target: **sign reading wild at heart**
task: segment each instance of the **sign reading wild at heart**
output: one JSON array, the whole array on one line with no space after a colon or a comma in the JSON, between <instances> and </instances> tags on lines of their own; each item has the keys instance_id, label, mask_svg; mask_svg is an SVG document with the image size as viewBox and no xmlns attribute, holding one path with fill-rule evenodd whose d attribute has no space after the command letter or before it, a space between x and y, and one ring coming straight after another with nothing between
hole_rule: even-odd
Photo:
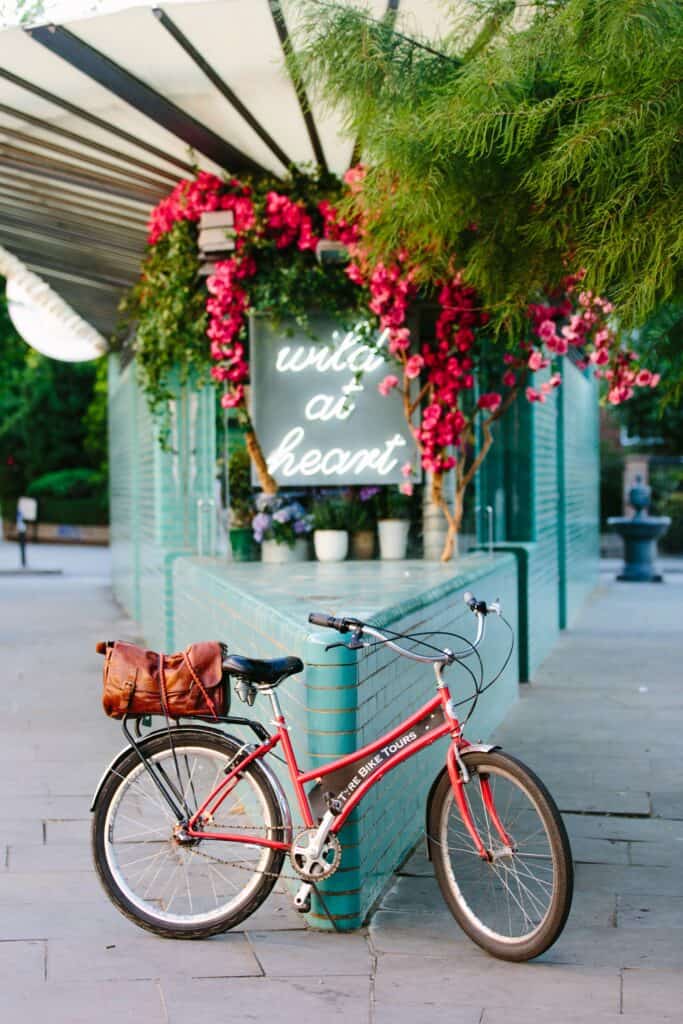
<instances>
[{"instance_id":1,"label":"sign reading wild at heart","mask_svg":"<svg viewBox=\"0 0 683 1024\"><path fill-rule=\"evenodd\" d=\"M276 325L260 317L253 317L250 326L251 408L253 423L270 471L280 486L401 483L405 478L400 469L407 462L416 462L414 442L405 419L401 396L393 392L384 398L377 390L388 369L381 351L386 341L382 334L370 341L364 324L346 332L328 318L310 318L314 339L295 324Z\"/></svg>"}]
</instances>

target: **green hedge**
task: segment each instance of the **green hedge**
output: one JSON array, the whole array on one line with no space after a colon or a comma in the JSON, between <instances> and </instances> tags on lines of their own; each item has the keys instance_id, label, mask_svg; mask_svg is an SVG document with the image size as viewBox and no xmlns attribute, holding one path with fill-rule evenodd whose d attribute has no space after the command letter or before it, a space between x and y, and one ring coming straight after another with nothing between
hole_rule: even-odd
<instances>
[{"instance_id":1,"label":"green hedge","mask_svg":"<svg viewBox=\"0 0 683 1024\"><path fill-rule=\"evenodd\" d=\"M38 503L38 523L85 526L102 525L107 525L109 520L108 511L106 500L99 496L95 498L71 498L43 497L37 499ZM16 501L3 503L2 508L3 518L11 522L16 520Z\"/></svg>"},{"instance_id":2,"label":"green hedge","mask_svg":"<svg viewBox=\"0 0 683 1024\"><path fill-rule=\"evenodd\" d=\"M671 526L659 543L661 550L671 553L679 554L683 553L683 491L672 494L662 506L662 514L671 516Z\"/></svg>"},{"instance_id":3,"label":"green hedge","mask_svg":"<svg viewBox=\"0 0 683 1024\"><path fill-rule=\"evenodd\" d=\"M106 525L108 521L108 513L106 503L99 498L68 498L47 497L38 499L38 522L88 526L93 525Z\"/></svg>"}]
</instances>

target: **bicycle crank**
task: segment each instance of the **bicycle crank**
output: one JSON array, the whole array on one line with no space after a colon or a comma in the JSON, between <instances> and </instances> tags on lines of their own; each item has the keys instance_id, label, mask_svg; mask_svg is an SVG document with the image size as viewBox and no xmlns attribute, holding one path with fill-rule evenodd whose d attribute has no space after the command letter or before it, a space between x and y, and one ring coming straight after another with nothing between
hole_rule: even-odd
<instances>
[{"instance_id":1,"label":"bicycle crank","mask_svg":"<svg viewBox=\"0 0 683 1024\"><path fill-rule=\"evenodd\" d=\"M297 834L292 843L289 855L292 866L299 876L306 881L316 882L326 879L336 872L340 864L342 851L340 842L335 834L329 834L319 848L318 828L308 828Z\"/></svg>"}]
</instances>

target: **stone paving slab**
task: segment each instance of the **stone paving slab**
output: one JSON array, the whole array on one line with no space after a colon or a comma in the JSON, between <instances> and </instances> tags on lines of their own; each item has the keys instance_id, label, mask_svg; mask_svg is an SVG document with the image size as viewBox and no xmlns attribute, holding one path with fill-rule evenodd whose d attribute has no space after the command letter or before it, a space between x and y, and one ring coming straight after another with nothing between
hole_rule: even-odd
<instances>
[{"instance_id":1,"label":"stone paving slab","mask_svg":"<svg viewBox=\"0 0 683 1024\"><path fill-rule=\"evenodd\" d=\"M543 955L541 960L546 963L569 964L589 964L593 966L621 968L630 967L667 967L683 969L683 944L680 930L657 925L650 928L614 927L603 927L583 928L574 926L567 928L556 944Z\"/></svg>"},{"instance_id":2,"label":"stone paving slab","mask_svg":"<svg viewBox=\"0 0 683 1024\"><path fill-rule=\"evenodd\" d=\"M82 981L138 980L181 977L186 979L254 977L262 977L263 971L244 933L230 933L199 942L176 940L159 941L157 937L136 929L121 934L118 941L109 941L111 936L100 933L99 941L94 941L92 937L51 939L48 943L47 979L63 982Z\"/></svg>"},{"instance_id":3,"label":"stone paving slab","mask_svg":"<svg viewBox=\"0 0 683 1024\"><path fill-rule=\"evenodd\" d=\"M54 1024L118 1024L128 1020L135 1024L167 1024L168 1020L159 983L155 981L127 981L68 983L44 983L29 987L3 978L2 1002L5 1019L13 1024L38 1024L45 1021Z\"/></svg>"},{"instance_id":4,"label":"stone paving slab","mask_svg":"<svg viewBox=\"0 0 683 1024\"><path fill-rule=\"evenodd\" d=\"M348 1024L370 1024L370 980L368 976L329 976L309 973L290 980L264 977L257 979L222 979L195 981L187 984L174 980L162 981L161 988L169 1024L185 1024L197 1018L198 1013L220 1023L242 1021L254 1024L275 1021L279 1024L325 1024L332 1021L342 1021Z\"/></svg>"},{"instance_id":5,"label":"stone paving slab","mask_svg":"<svg viewBox=\"0 0 683 1024\"><path fill-rule=\"evenodd\" d=\"M565 965L560 970L541 962L522 965L488 961L484 985L480 963L439 957L419 961L410 956L385 955L379 957L375 980L376 1003L412 1006L417 1013L425 998L432 1007L448 1007L460 1005L491 1009L526 1005L549 1016L572 1004L576 1010L592 1008L595 1013L619 1013L621 979L618 969L601 969Z\"/></svg>"},{"instance_id":6,"label":"stone paving slab","mask_svg":"<svg viewBox=\"0 0 683 1024\"><path fill-rule=\"evenodd\" d=\"M564 814L563 820L571 838L580 837L599 839L609 839L658 844L673 849L683 845L683 823L652 818L644 819L623 818L606 816Z\"/></svg>"},{"instance_id":7,"label":"stone paving slab","mask_svg":"<svg viewBox=\"0 0 683 1024\"><path fill-rule=\"evenodd\" d=\"M359 935L309 932L263 932L248 930L248 936L254 952L267 977L294 977L301 975L319 974L323 976L367 976L370 957L365 941L359 942Z\"/></svg>"},{"instance_id":8,"label":"stone paving slab","mask_svg":"<svg viewBox=\"0 0 683 1024\"><path fill-rule=\"evenodd\" d=\"M622 1007L625 1016L642 1015L642 1020L657 1019L660 1015L671 1020L681 1021L683 1002L683 972L676 970L648 969L625 969L623 973L623 986Z\"/></svg>"},{"instance_id":9,"label":"stone paving slab","mask_svg":"<svg viewBox=\"0 0 683 1024\"><path fill-rule=\"evenodd\" d=\"M72 819L54 818L45 819L42 824L43 837L42 841L46 843L57 843L73 845L90 845L92 820L89 814L88 817Z\"/></svg>"},{"instance_id":10,"label":"stone paving slab","mask_svg":"<svg viewBox=\"0 0 683 1024\"><path fill-rule=\"evenodd\" d=\"M617 908L617 925L629 928L674 928L683 929L683 895L678 897L636 894L628 896L624 895L619 896ZM683 947L683 932L678 941Z\"/></svg>"},{"instance_id":11,"label":"stone paving slab","mask_svg":"<svg viewBox=\"0 0 683 1024\"><path fill-rule=\"evenodd\" d=\"M5 870L0 872L0 908L28 903L34 900L64 907L99 904L105 896L94 870L78 872L52 872L26 873ZM78 913L86 913L85 908Z\"/></svg>"},{"instance_id":12,"label":"stone paving slab","mask_svg":"<svg viewBox=\"0 0 683 1024\"><path fill-rule=\"evenodd\" d=\"M92 855L89 842L67 844L56 842L50 842L43 845L33 844L9 844L6 868L11 874L18 872L22 874L68 872L93 872Z\"/></svg>"},{"instance_id":13,"label":"stone paving slab","mask_svg":"<svg viewBox=\"0 0 683 1024\"><path fill-rule=\"evenodd\" d=\"M47 946L45 941L36 938L29 940L8 939L0 941L0 979L13 979L15 983L30 986L42 983L45 979L46 971Z\"/></svg>"},{"instance_id":14,"label":"stone paving slab","mask_svg":"<svg viewBox=\"0 0 683 1024\"><path fill-rule=\"evenodd\" d=\"M629 866L605 864L576 864L575 869L575 888L587 892L618 892L623 894L680 896L683 888L683 879L680 872L674 868L662 867Z\"/></svg>"}]
</instances>

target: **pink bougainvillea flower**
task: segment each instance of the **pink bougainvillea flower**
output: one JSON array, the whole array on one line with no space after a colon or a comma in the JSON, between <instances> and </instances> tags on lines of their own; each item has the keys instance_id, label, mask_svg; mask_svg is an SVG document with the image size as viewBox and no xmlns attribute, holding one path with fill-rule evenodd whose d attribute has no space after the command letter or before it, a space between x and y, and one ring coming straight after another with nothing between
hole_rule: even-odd
<instances>
[{"instance_id":1,"label":"pink bougainvillea flower","mask_svg":"<svg viewBox=\"0 0 683 1024\"><path fill-rule=\"evenodd\" d=\"M502 382L505 387L511 388L515 386L517 379L516 374L511 370L509 370L504 373L502 378Z\"/></svg>"},{"instance_id":2,"label":"pink bougainvillea flower","mask_svg":"<svg viewBox=\"0 0 683 1024\"><path fill-rule=\"evenodd\" d=\"M244 389L242 385L239 385L221 397L221 406L224 408L233 408L239 406L244 400Z\"/></svg>"},{"instance_id":3,"label":"pink bougainvillea flower","mask_svg":"<svg viewBox=\"0 0 683 1024\"><path fill-rule=\"evenodd\" d=\"M378 385L378 390L385 398L392 390L398 386L399 380L397 376L393 375L387 375Z\"/></svg>"},{"instance_id":4,"label":"pink bougainvillea flower","mask_svg":"<svg viewBox=\"0 0 683 1024\"><path fill-rule=\"evenodd\" d=\"M407 378L412 379L419 377L421 371L424 366L424 360L422 356L416 354L411 356L406 362L404 371Z\"/></svg>"},{"instance_id":5,"label":"pink bougainvillea flower","mask_svg":"<svg viewBox=\"0 0 683 1024\"><path fill-rule=\"evenodd\" d=\"M363 181L367 172L365 166L361 164L357 164L347 170L343 176L343 180L349 187L352 192L357 192L361 190Z\"/></svg>"},{"instance_id":6,"label":"pink bougainvillea flower","mask_svg":"<svg viewBox=\"0 0 683 1024\"><path fill-rule=\"evenodd\" d=\"M481 394L477 401L477 405L478 409L495 411L501 405L502 397L498 392L495 392Z\"/></svg>"},{"instance_id":7,"label":"pink bougainvillea flower","mask_svg":"<svg viewBox=\"0 0 683 1024\"><path fill-rule=\"evenodd\" d=\"M399 486L399 491L404 495L408 496L412 496L414 491L414 487L412 482L408 481L403 481Z\"/></svg>"},{"instance_id":8,"label":"pink bougainvillea flower","mask_svg":"<svg viewBox=\"0 0 683 1024\"><path fill-rule=\"evenodd\" d=\"M590 353L589 359L591 363L593 363L598 366L607 364L609 361L609 353L606 347L599 348Z\"/></svg>"},{"instance_id":9,"label":"pink bougainvillea flower","mask_svg":"<svg viewBox=\"0 0 683 1024\"><path fill-rule=\"evenodd\" d=\"M641 369L638 373L635 381L638 386L650 386L652 381L653 374L649 370L645 369Z\"/></svg>"},{"instance_id":10,"label":"pink bougainvillea flower","mask_svg":"<svg viewBox=\"0 0 683 1024\"><path fill-rule=\"evenodd\" d=\"M540 390L543 395L547 395L560 385L561 381L561 377L559 373L555 373L550 379L541 383Z\"/></svg>"},{"instance_id":11,"label":"pink bougainvillea flower","mask_svg":"<svg viewBox=\"0 0 683 1024\"><path fill-rule=\"evenodd\" d=\"M536 332L542 340L547 341L556 336L556 330L555 323L549 319L545 319L540 324Z\"/></svg>"},{"instance_id":12,"label":"pink bougainvillea flower","mask_svg":"<svg viewBox=\"0 0 683 1024\"><path fill-rule=\"evenodd\" d=\"M549 360L545 358L540 350L533 350L528 359L528 367L533 371L537 371L546 368L549 364Z\"/></svg>"},{"instance_id":13,"label":"pink bougainvillea flower","mask_svg":"<svg viewBox=\"0 0 683 1024\"><path fill-rule=\"evenodd\" d=\"M661 379L661 375L658 373L653 373L650 382L650 387L654 388L658 385Z\"/></svg>"},{"instance_id":14,"label":"pink bougainvillea flower","mask_svg":"<svg viewBox=\"0 0 683 1024\"><path fill-rule=\"evenodd\" d=\"M359 266L355 263L349 263L345 269L346 274L352 282L358 285L364 285L364 276Z\"/></svg>"},{"instance_id":15,"label":"pink bougainvillea flower","mask_svg":"<svg viewBox=\"0 0 683 1024\"><path fill-rule=\"evenodd\" d=\"M412 476L413 468L411 463L407 462L401 468L401 472L403 476L408 478Z\"/></svg>"},{"instance_id":16,"label":"pink bougainvillea flower","mask_svg":"<svg viewBox=\"0 0 683 1024\"><path fill-rule=\"evenodd\" d=\"M543 403L546 399L546 395L530 386L525 389L525 395L528 401L532 403L537 402Z\"/></svg>"}]
</instances>

